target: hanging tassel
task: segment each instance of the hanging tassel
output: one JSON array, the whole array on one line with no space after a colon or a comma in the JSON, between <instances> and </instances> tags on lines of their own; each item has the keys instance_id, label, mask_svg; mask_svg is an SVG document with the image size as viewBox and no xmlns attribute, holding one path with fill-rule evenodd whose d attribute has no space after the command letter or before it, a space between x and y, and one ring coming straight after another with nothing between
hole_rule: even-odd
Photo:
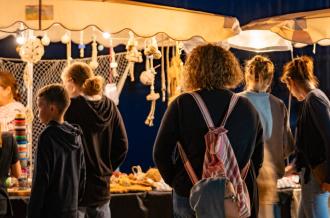
<instances>
[{"instance_id":1,"label":"hanging tassel","mask_svg":"<svg viewBox=\"0 0 330 218\"><path fill-rule=\"evenodd\" d=\"M98 66L97 57L97 47L96 36L94 35L93 34L92 50L92 55L90 64L89 64L94 71Z\"/></svg>"},{"instance_id":2,"label":"hanging tassel","mask_svg":"<svg viewBox=\"0 0 330 218\"><path fill-rule=\"evenodd\" d=\"M71 32L67 31L69 32L67 32L62 36L61 41L64 44L66 44L67 62L68 67L71 63L72 58L71 57Z\"/></svg>"},{"instance_id":3,"label":"hanging tassel","mask_svg":"<svg viewBox=\"0 0 330 218\"><path fill-rule=\"evenodd\" d=\"M70 66L71 64L72 59L71 54L71 39L67 44L67 66Z\"/></svg>"},{"instance_id":4,"label":"hanging tassel","mask_svg":"<svg viewBox=\"0 0 330 218\"><path fill-rule=\"evenodd\" d=\"M313 46L313 54L316 54L316 43L314 43Z\"/></svg>"},{"instance_id":5,"label":"hanging tassel","mask_svg":"<svg viewBox=\"0 0 330 218\"><path fill-rule=\"evenodd\" d=\"M153 80L150 86L150 94L146 97L147 101L151 101L151 106L150 111L145 121L145 124L149 126L153 126L154 115L156 107L156 100L160 98L160 97L159 93L155 93L154 88L154 80ZM150 61L148 61L148 66L146 66L147 69L145 70L151 69L149 70L154 70L153 65L153 61L152 57L150 57ZM149 59L148 57L147 60Z\"/></svg>"},{"instance_id":6,"label":"hanging tassel","mask_svg":"<svg viewBox=\"0 0 330 218\"><path fill-rule=\"evenodd\" d=\"M165 72L165 68L164 64L165 60L164 55L164 43L161 49L162 56L161 59L161 82L162 98L162 102L165 102L166 100L166 87Z\"/></svg>"},{"instance_id":7,"label":"hanging tassel","mask_svg":"<svg viewBox=\"0 0 330 218\"><path fill-rule=\"evenodd\" d=\"M114 51L112 47L111 61L110 66L112 74L113 77L116 78L119 76L117 69L118 65L115 59L115 55L116 56Z\"/></svg>"},{"instance_id":8,"label":"hanging tassel","mask_svg":"<svg viewBox=\"0 0 330 218\"><path fill-rule=\"evenodd\" d=\"M85 46L83 42L83 31L80 31L80 38L79 47L78 45L80 52L80 57L83 58L84 56L84 52Z\"/></svg>"},{"instance_id":9,"label":"hanging tassel","mask_svg":"<svg viewBox=\"0 0 330 218\"><path fill-rule=\"evenodd\" d=\"M134 74L134 68L135 64L133 61L132 64L129 66L131 66L130 69L130 74L131 82L134 82L135 81Z\"/></svg>"},{"instance_id":10,"label":"hanging tassel","mask_svg":"<svg viewBox=\"0 0 330 218\"><path fill-rule=\"evenodd\" d=\"M151 101L151 108L149 113L145 121L145 124L151 127L152 126L153 126L154 115L156 107L156 100L160 98L160 97L159 93L155 93L154 90L154 85L152 84L150 88L150 94L146 97L147 101Z\"/></svg>"},{"instance_id":11,"label":"hanging tassel","mask_svg":"<svg viewBox=\"0 0 330 218\"><path fill-rule=\"evenodd\" d=\"M169 97L170 94L170 86L171 88L170 83L169 69L170 67L170 46L167 46L166 51L166 66L167 82L167 93Z\"/></svg>"}]
</instances>

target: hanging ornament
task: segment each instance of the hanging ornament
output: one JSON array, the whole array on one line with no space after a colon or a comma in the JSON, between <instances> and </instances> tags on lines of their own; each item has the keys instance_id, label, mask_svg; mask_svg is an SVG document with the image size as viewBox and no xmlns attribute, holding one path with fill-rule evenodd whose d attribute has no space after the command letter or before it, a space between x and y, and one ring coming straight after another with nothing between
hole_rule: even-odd
<instances>
[{"instance_id":1,"label":"hanging ornament","mask_svg":"<svg viewBox=\"0 0 330 218\"><path fill-rule=\"evenodd\" d=\"M104 49L104 46L101 44L98 45L98 50L101 51Z\"/></svg>"},{"instance_id":2,"label":"hanging ornament","mask_svg":"<svg viewBox=\"0 0 330 218\"><path fill-rule=\"evenodd\" d=\"M144 85L152 85L153 82L155 78L155 74L149 69L150 70L143 71L140 75L140 82Z\"/></svg>"},{"instance_id":3,"label":"hanging ornament","mask_svg":"<svg viewBox=\"0 0 330 218\"><path fill-rule=\"evenodd\" d=\"M111 36L109 36L109 51L110 67L110 71L113 78L117 78L119 75L117 71L118 63L116 61L116 56L115 52L113 48L113 42Z\"/></svg>"},{"instance_id":4,"label":"hanging ornament","mask_svg":"<svg viewBox=\"0 0 330 218\"><path fill-rule=\"evenodd\" d=\"M41 39L35 38L33 39L28 39L25 44L22 45L19 50L19 54L22 60L26 62L37 63L42 57L44 53L44 48L40 40Z\"/></svg>"},{"instance_id":5,"label":"hanging ornament","mask_svg":"<svg viewBox=\"0 0 330 218\"><path fill-rule=\"evenodd\" d=\"M181 86L183 71L184 69L182 60L181 59L182 48L178 42L176 42L176 47L173 47L173 54L172 58L170 62L170 65L167 72L168 78L168 86L167 88L169 92L168 91L168 96L169 100L168 103L170 104L172 100L173 100L179 95L182 93L182 84Z\"/></svg>"},{"instance_id":6,"label":"hanging ornament","mask_svg":"<svg viewBox=\"0 0 330 218\"><path fill-rule=\"evenodd\" d=\"M66 32L61 38L61 42L64 44L68 44L71 39L70 40L70 36L68 32Z\"/></svg>"},{"instance_id":7,"label":"hanging ornament","mask_svg":"<svg viewBox=\"0 0 330 218\"><path fill-rule=\"evenodd\" d=\"M166 88L165 71L165 64L164 47L164 37L162 37L162 41L161 54L162 52L161 61L161 82L162 98L162 102L165 102L166 100Z\"/></svg>"},{"instance_id":8,"label":"hanging ornament","mask_svg":"<svg viewBox=\"0 0 330 218\"><path fill-rule=\"evenodd\" d=\"M156 107L156 102L160 97L159 93L155 93L154 91L154 87L152 84L151 89L151 91L149 95L146 97L147 101L151 101L151 108L146 120L145 119L145 124L151 127L152 126L154 125L153 121L154 119L154 115Z\"/></svg>"},{"instance_id":9,"label":"hanging ornament","mask_svg":"<svg viewBox=\"0 0 330 218\"><path fill-rule=\"evenodd\" d=\"M68 66L71 65L72 58L71 55L71 40L69 40L69 42L67 44L67 64Z\"/></svg>"},{"instance_id":10,"label":"hanging ornament","mask_svg":"<svg viewBox=\"0 0 330 218\"><path fill-rule=\"evenodd\" d=\"M162 53L158 50L158 46L157 41L155 37L153 37L150 39L146 42L145 41L146 45L145 47L144 54L147 56L153 56L154 59L160 59L162 55Z\"/></svg>"},{"instance_id":11,"label":"hanging ornament","mask_svg":"<svg viewBox=\"0 0 330 218\"><path fill-rule=\"evenodd\" d=\"M50 44L50 40L47 34L47 32L45 32L41 40L41 41L44 46L48 46Z\"/></svg>"},{"instance_id":12,"label":"hanging ornament","mask_svg":"<svg viewBox=\"0 0 330 218\"><path fill-rule=\"evenodd\" d=\"M85 46L83 40L83 31L80 31L80 39L78 47L80 52L80 57L83 58L84 56L84 52Z\"/></svg>"},{"instance_id":13,"label":"hanging ornament","mask_svg":"<svg viewBox=\"0 0 330 218\"><path fill-rule=\"evenodd\" d=\"M151 102L151 106L150 111L145 121L145 124L149 126L153 126L154 115L156 107L156 100L160 98L160 94L159 93L155 93L154 88L155 77L156 73L154 68L153 65L153 57L151 56L147 56L146 63L146 69L145 71L141 73L140 78L141 83L142 83L145 85L150 85L150 93L146 98L146 100Z\"/></svg>"},{"instance_id":14,"label":"hanging ornament","mask_svg":"<svg viewBox=\"0 0 330 218\"><path fill-rule=\"evenodd\" d=\"M97 47L96 36L94 33L93 37L92 48L92 53L91 62L89 64L94 71L98 66L97 57Z\"/></svg>"},{"instance_id":15,"label":"hanging ornament","mask_svg":"<svg viewBox=\"0 0 330 218\"><path fill-rule=\"evenodd\" d=\"M134 64L143 62L142 53L138 51L137 47L138 43L136 40L132 31L130 31L129 34L129 39L126 46L127 53L126 54L126 59L133 64L130 65L130 68L129 73L132 82L135 80L134 75Z\"/></svg>"}]
</instances>

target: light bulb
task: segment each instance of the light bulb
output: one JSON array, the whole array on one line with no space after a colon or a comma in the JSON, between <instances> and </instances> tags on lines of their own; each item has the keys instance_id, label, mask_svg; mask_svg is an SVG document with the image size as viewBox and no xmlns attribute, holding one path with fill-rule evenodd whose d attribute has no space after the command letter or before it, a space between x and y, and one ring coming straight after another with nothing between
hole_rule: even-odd
<instances>
[{"instance_id":1,"label":"light bulb","mask_svg":"<svg viewBox=\"0 0 330 218\"><path fill-rule=\"evenodd\" d=\"M25 40L24 36L22 36L21 34L16 37L16 41L19 45L23 45L24 44L26 40Z\"/></svg>"},{"instance_id":2,"label":"light bulb","mask_svg":"<svg viewBox=\"0 0 330 218\"><path fill-rule=\"evenodd\" d=\"M47 34L48 33L45 33L41 41L44 46L48 46L50 44L50 40Z\"/></svg>"},{"instance_id":3,"label":"light bulb","mask_svg":"<svg viewBox=\"0 0 330 218\"><path fill-rule=\"evenodd\" d=\"M109 39L111 35L109 35L111 34L107 32L103 32L103 34L102 34L105 39Z\"/></svg>"}]
</instances>

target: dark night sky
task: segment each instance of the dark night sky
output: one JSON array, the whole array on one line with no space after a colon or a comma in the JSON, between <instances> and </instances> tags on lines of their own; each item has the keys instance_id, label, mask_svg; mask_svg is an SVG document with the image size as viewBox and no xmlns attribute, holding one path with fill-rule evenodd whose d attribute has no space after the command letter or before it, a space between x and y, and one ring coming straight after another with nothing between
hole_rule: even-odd
<instances>
[{"instance_id":1,"label":"dark night sky","mask_svg":"<svg viewBox=\"0 0 330 218\"><path fill-rule=\"evenodd\" d=\"M236 17L240 21L241 25L247 24L249 22L255 19L263 18L273 16L289 13L291 13L329 8L330 6L330 0L138 0L138 2L154 3L154 4L170 6L182 8L202 11Z\"/></svg>"}]
</instances>

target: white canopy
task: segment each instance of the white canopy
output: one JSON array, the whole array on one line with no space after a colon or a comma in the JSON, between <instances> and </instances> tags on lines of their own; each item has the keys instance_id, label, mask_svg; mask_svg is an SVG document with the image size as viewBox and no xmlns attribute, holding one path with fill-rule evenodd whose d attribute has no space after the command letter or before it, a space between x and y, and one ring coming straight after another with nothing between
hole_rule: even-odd
<instances>
[{"instance_id":1,"label":"white canopy","mask_svg":"<svg viewBox=\"0 0 330 218\"><path fill-rule=\"evenodd\" d=\"M303 12L290 14L267 18L254 21L242 27L242 29L247 30L269 30L288 40L296 43L311 44L317 43L317 42L321 45L330 45L330 31L327 27L330 22L330 9L324 9L315 11ZM298 48L303 45L298 44Z\"/></svg>"},{"instance_id":2,"label":"white canopy","mask_svg":"<svg viewBox=\"0 0 330 218\"><path fill-rule=\"evenodd\" d=\"M229 46L238 49L256 52L265 52L284 51L288 51L292 50L292 45L290 41L286 40L274 33L268 30L244 30L246 31L241 31L239 34L227 39Z\"/></svg>"},{"instance_id":3,"label":"white canopy","mask_svg":"<svg viewBox=\"0 0 330 218\"><path fill-rule=\"evenodd\" d=\"M97 41L104 45L108 45L110 41L101 36L103 32L108 32L112 34L115 44L126 43L128 36L128 31L133 31L137 37L146 38L157 35L158 40L166 38L170 38L178 41L187 40L197 36L202 38L208 42L214 42L221 41L236 34L240 31L239 24L236 18L195 11L186 10L147 4L137 3L130 1L92 1L70 0L43 0L41 10L41 19L39 19L39 9L38 0L0 0L2 11L0 14L0 39L16 32L19 28L24 29L31 29L35 30L35 35L43 35L45 30L52 42L60 41L61 38L69 29L71 33L71 39L78 44L80 40L80 31L83 30L83 42L87 43L91 42L93 33L97 36Z\"/></svg>"}]
</instances>

